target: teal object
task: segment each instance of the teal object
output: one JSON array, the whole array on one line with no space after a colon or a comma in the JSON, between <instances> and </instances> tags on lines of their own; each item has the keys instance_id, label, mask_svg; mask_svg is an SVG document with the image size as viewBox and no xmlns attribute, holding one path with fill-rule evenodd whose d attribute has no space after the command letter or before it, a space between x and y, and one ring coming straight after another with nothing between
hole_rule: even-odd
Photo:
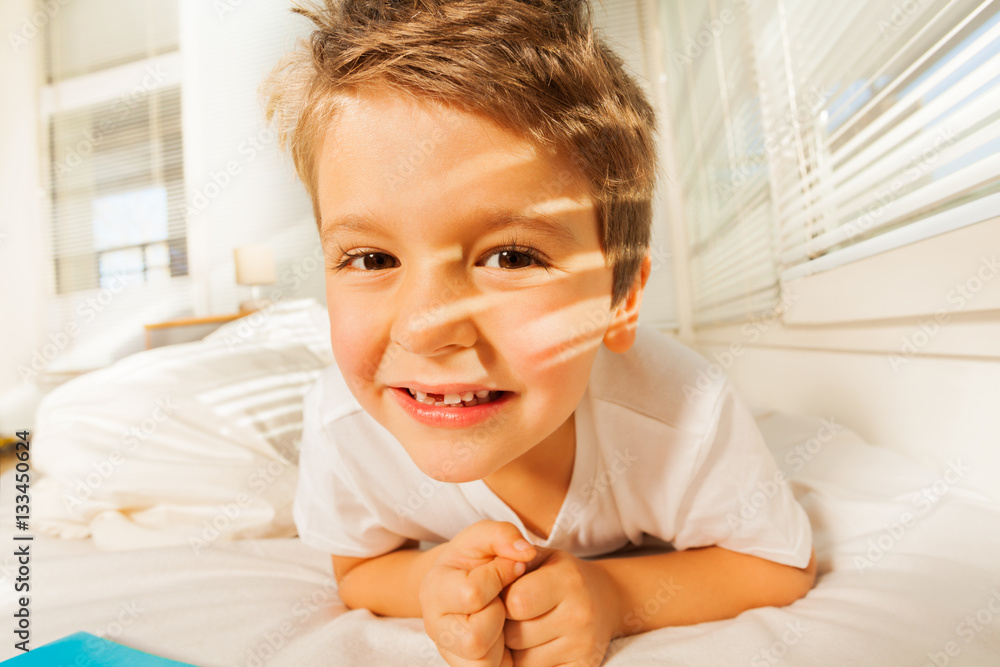
<instances>
[{"instance_id":1,"label":"teal object","mask_svg":"<svg viewBox=\"0 0 1000 667\"><path fill-rule=\"evenodd\" d=\"M184 663L152 655L82 631L57 640L0 663L14 667L30 667L35 666L56 667L196 667L188 663Z\"/></svg>"}]
</instances>

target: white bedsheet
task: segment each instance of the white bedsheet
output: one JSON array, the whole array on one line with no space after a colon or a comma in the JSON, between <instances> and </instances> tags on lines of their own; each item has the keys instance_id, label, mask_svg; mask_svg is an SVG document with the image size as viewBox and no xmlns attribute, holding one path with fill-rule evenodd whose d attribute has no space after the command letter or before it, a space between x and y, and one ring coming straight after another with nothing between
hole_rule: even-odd
<instances>
[{"instance_id":1,"label":"white bedsheet","mask_svg":"<svg viewBox=\"0 0 1000 667\"><path fill-rule=\"evenodd\" d=\"M774 417L759 423L781 464L791 473L795 490L813 522L820 577L808 596L788 607L751 610L731 620L658 630L614 642L607 667L658 665L729 666L803 665L807 666L1000 665L1000 506L962 487L963 463L956 460L950 470L928 470L883 448L869 447L843 429L826 442L814 439L814 453L802 449L800 458L786 458L787 448L816 434L816 421ZM328 557L292 539L266 539L216 543L200 552L177 546L125 552L99 552L92 543L45 538L32 543L32 646L37 646L79 630L102 634L130 646L198 665L394 665L418 667L443 665L417 619L378 619L363 610L347 611L336 597ZM11 623L13 557L5 556L1 616ZM10 473L2 481L3 543L10 546ZM16 655L9 630L0 626L6 639L0 646L0 659Z\"/></svg>"}]
</instances>

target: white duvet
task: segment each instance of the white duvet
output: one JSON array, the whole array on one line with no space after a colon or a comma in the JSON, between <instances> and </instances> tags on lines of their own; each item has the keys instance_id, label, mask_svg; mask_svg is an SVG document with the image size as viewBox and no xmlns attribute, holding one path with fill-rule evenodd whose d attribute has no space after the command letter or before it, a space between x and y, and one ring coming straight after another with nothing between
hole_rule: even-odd
<instances>
[{"instance_id":1,"label":"white duvet","mask_svg":"<svg viewBox=\"0 0 1000 667\"><path fill-rule=\"evenodd\" d=\"M819 566L818 584L806 597L787 607L751 610L731 620L658 630L614 642L606 666L857 665L1000 666L1000 507L963 487L964 462L953 461L943 470L928 470L885 449L868 446L844 429L827 438L816 420L772 416L761 419L760 426L812 521ZM31 582L32 646L81 630L103 635L124 644L195 665L398 665L404 667L443 665L417 619L380 619L363 610L349 611L337 600L328 557L290 538L219 541L197 551L185 545L112 552L98 551L92 542L39 537L32 545ZM9 472L3 477L3 544L11 544L9 513L13 488ZM11 620L13 557L5 557L2 617ZM0 659L16 655L7 629L0 647Z\"/></svg>"}]
</instances>

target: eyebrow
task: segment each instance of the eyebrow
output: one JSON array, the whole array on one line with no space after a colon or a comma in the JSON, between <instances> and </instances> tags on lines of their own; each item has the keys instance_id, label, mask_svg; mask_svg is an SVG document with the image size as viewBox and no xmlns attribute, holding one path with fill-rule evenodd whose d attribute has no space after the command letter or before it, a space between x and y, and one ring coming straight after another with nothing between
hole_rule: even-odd
<instances>
[{"instance_id":1,"label":"eyebrow","mask_svg":"<svg viewBox=\"0 0 1000 667\"><path fill-rule=\"evenodd\" d=\"M533 231L548 239L553 243L563 247L574 247L580 243L571 226L543 214L524 215L508 211L490 211L484 214L477 214L468 219L480 221L482 231L487 234L510 229L520 229ZM350 213L338 217L323 225L320 241L325 244L340 233L373 233L384 231L384 226L371 217L360 214Z\"/></svg>"}]
</instances>

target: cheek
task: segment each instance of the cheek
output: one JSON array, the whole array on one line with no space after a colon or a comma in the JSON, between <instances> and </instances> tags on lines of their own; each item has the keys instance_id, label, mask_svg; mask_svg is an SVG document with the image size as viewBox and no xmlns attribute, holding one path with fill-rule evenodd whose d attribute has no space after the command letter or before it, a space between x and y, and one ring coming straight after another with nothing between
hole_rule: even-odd
<instances>
[{"instance_id":1,"label":"cheek","mask_svg":"<svg viewBox=\"0 0 1000 667\"><path fill-rule=\"evenodd\" d=\"M558 371L565 373L578 364L586 365L596 352L610 323L610 295L546 304L529 312L519 311L518 337L511 347L516 351L521 367L538 372Z\"/></svg>"},{"instance_id":2,"label":"cheek","mask_svg":"<svg viewBox=\"0 0 1000 667\"><path fill-rule=\"evenodd\" d=\"M378 339L373 333L375 325L366 314L364 307L353 307L350 300L337 296L328 296L327 304L330 320L331 346L338 368L357 396L359 384L371 383L374 379L379 358L375 346ZM328 288L328 295L333 293Z\"/></svg>"}]
</instances>

